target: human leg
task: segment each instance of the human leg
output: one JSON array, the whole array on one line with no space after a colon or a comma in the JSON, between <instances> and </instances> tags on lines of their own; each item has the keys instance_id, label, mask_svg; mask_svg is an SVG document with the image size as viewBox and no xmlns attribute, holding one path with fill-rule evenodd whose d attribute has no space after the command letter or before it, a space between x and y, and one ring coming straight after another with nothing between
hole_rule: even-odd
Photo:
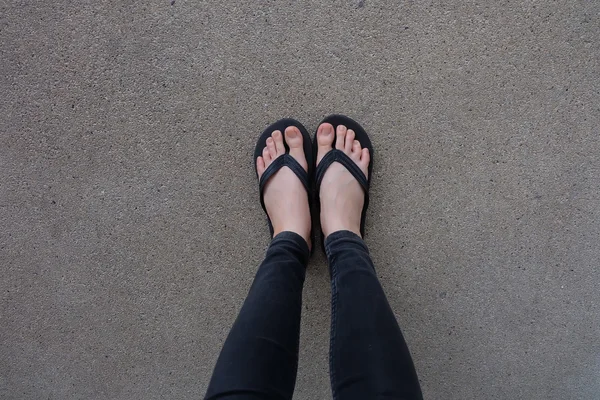
<instances>
[{"instance_id":1,"label":"human leg","mask_svg":"<svg viewBox=\"0 0 600 400\"><path fill-rule=\"evenodd\" d=\"M330 372L334 398L343 400L373 398L416 399L422 398L418 380L411 357L399 327L376 275L368 250L361 237L361 223L364 211L365 192L368 188L367 177L369 172L370 154L355 138L355 132L342 125L334 127L326 122L319 127L317 134L317 164L334 148L348 156L360 169L364 175L361 185L343 164L334 161L322 176L317 168L317 176L321 176L320 191L321 226L325 237L325 246L330 269L332 293L332 316L330 354Z\"/></svg>"},{"instance_id":2,"label":"human leg","mask_svg":"<svg viewBox=\"0 0 600 400\"><path fill-rule=\"evenodd\" d=\"M332 297L332 312L330 354L330 369L332 388L334 399L373 399L377 398L402 399L422 399L420 387L411 356L395 317L376 275L375 270L366 245L359 235L349 231L337 231L328 236L325 243L330 269Z\"/></svg>"},{"instance_id":3,"label":"human leg","mask_svg":"<svg viewBox=\"0 0 600 400\"><path fill-rule=\"evenodd\" d=\"M299 331L301 311L302 289L309 255L311 219L306 188L293 170L280 164L278 169L274 169L280 162L279 157L287 156L283 137L289 148L289 154L297 163L296 168L307 170L307 162L303 148L303 136L297 127L288 127L283 135L280 130L275 130L266 140L262 155L256 159L257 173L259 180L264 174L270 178L262 180L263 204L271 222L274 237L267 251L265 259L259 268L244 304L230 332L219 357L205 399L291 399L296 379Z\"/></svg>"},{"instance_id":4,"label":"human leg","mask_svg":"<svg viewBox=\"0 0 600 400\"><path fill-rule=\"evenodd\" d=\"M308 245L302 237L294 232L284 231L274 238L258 271L242 308L226 340L218 360L205 399L291 399L296 379L302 294L306 266L309 256Z\"/></svg>"}]
</instances>

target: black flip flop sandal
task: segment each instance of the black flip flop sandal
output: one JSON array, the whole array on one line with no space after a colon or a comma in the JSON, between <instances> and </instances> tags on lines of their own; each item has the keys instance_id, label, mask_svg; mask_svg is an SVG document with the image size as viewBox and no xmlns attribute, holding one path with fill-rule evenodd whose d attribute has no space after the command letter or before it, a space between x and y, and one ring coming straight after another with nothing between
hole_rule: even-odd
<instances>
[{"instance_id":1,"label":"black flip flop sandal","mask_svg":"<svg viewBox=\"0 0 600 400\"><path fill-rule=\"evenodd\" d=\"M280 130L284 138L284 143L286 151L284 155L277 157L266 169L259 180L259 189L261 205L267 217L270 233L272 238L274 232L272 224L267 212L264 202L264 188L268 180L280 169L285 166L291 169L302 183L308 194L309 203L312 199L312 185L315 159L311 139L305 127L299 122L293 119L281 119L265 129L257 141L254 153L254 168L258 178L258 172L256 169L256 161L258 157L262 155L263 150L266 146L266 140L272 135L273 131ZM289 147L285 141L285 129L290 126L294 126L298 128L303 137L303 148L308 164L308 173L289 153Z\"/></svg>"},{"instance_id":2,"label":"black flip flop sandal","mask_svg":"<svg viewBox=\"0 0 600 400\"><path fill-rule=\"evenodd\" d=\"M363 238L365 234L365 221L366 213L369 203L369 191L372 174L374 155L373 147L368 135L364 129L360 124L348 117L343 115L330 115L320 122L314 135L313 142L314 159L316 160L316 156L318 148L317 137L318 127L325 123L329 123L334 127L334 133L338 125L343 125L355 132L355 140L358 140L362 148L369 148L370 160L368 167L368 179L355 162L342 151L335 148L335 137L333 144L333 149L326 154L316 168L315 175L315 206L320 216L320 200L319 196L321 183L326 171L333 162L338 162L344 166L353 176L359 183L364 190L365 198L361 216L360 231ZM324 235L321 229L321 241L324 251Z\"/></svg>"}]
</instances>

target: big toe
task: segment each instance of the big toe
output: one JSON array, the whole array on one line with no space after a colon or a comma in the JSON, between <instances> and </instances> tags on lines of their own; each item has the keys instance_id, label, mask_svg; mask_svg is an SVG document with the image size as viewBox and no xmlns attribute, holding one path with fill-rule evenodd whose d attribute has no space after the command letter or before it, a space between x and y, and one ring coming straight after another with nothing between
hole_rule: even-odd
<instances>
[{"instance_id":1,"label":"big toe","mask_svg":"<svg viewBox=\"0 0 600 400\"><path fill-rule=\"evenodd\" d=\"M334 132L333 126L329 123L324 123L319 126L317 133L317 143L318 147L317 156L317 162L318 164L328 151L329 152L332 148L332 145L335 137Z\"/></svg>"},{"instance_id":2,"label":"big toe","mask_svg":"<svg viewBox=\"0 0 600 400\"><path fill-rule=\"evenodd\" d=\"M303 137L301 133L297 127L293 126L288 126L285 131L285 140L290 150L290 155L300 163L305 170L307 170L308 166L304 152L303 145Z\"/></svg>"}]
</instances>

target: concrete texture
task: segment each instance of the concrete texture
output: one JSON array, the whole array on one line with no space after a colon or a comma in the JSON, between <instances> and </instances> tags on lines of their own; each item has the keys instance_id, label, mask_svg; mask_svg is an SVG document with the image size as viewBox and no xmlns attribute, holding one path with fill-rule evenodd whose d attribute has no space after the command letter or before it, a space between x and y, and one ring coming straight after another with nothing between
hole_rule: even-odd
<instances>
[{"instance_id":1,"label":"concrete texture","mask_svg":"<svg viewBox=\"0 0 600 400\"><path fill-rule=\"evenodd\" d=\"M268 241L266 222L259 205L251 155L256 136L268 123L285 116L296 117L312 131L323 116L336 111L357 118L371 133L377 155L367 237L378 272L410 346L426 399L599 399L600 386L600 1L397 2L372 0L336 1L134 1L31 2L0 1L0 266L0 399L196 399L203 395L220 348L244 298ZM308 269L296 399L330 398L328 371L329 301L328 272L319 251Z\"/></svg>"}]
</instances>

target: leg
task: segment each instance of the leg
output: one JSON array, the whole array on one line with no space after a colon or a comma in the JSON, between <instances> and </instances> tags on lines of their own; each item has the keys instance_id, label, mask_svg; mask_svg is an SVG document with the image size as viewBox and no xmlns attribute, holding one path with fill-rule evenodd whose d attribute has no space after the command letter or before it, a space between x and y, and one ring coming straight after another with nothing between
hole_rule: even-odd
<instances>
[{"instance_id":1,"label":"leg","mask_svg":"<svg viewBox=\"0 0 600 400\"><path fill-rule=\"evenodd\" d=\"M263 262L259 268L246 300L227 338L217 362L205 399L291 399L296 379L302 290L309 254L311 223L307 192L300 180L288 167L282 167L267 181L264 193L264 203L274 229L274 237ZM257 158L257 171L259 178L271 163L286 152L283 133L276 130L266 142L262 157ZM303 137L297 127L288 127L285 131L285 141L289 147L289 153L307 171L307 163L303 149Z\"/></svg>"},{"instance_id":2,"label":"leg","mask_svg":"<svg viewBox=\"0 0 600 400\"><path fill-rule=\"evenodd\" d=\"M302 295L305 269L309 256L308 246L301 236L292 232L282 232L274 238L260 267L240 313L231 330L219 357L206 395L206 399L291 399L296 379Z\"/></svg>"},{"instance_id":3,"label":"leg","mask_svg":"<svg viewBox=\"0 0 600 400\"><path fill-rule=\"evenodd\" d=\"M330 269L332 293L332 312L330 354L330 372L334 399L373 399L377 398L404 399L422 399L418 378L408 349L396 320L376 275L367 247L359 236L349 231L337 231L327 237L326 248Z\"/></svg>"},{"instance_id":4,"label":"leg","mask_svg":"<svg viewBox=\"0 0 600 400\"><path fill-rule=\"evenodd\" d=\"M321 226L326 239L325 244L330 268L332 291L332 324L330 350L330 368L333 396L335 400L388 398L393 399L422 399L421 390L409 351L377 277L367 248L360 236L361 214L364 202L364 192L360 185L344 166L334 162L326 171L320 188ZM319 128L317 134L317 164L334 145L339 150L344 151L360 168L367 177L370 158L369 149L362 149L353 132L342 125L337 126L335 133L332 124L324 123Z\"/></svg>"}]
</instances>

